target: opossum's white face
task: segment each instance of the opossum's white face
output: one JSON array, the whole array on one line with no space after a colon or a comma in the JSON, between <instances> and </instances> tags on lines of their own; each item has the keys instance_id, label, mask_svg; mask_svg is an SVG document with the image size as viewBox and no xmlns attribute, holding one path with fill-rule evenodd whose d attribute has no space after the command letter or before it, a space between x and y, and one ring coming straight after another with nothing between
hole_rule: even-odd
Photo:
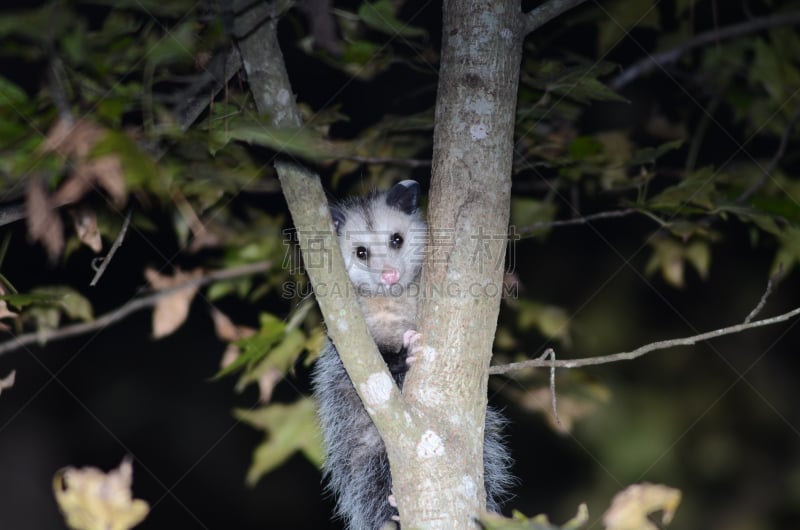
<instances>
[{"instance_id":1,"label":"opossum's white face","mask_svg":"<svg viewBox=\"0 0 800 530\"><path fill-rule=\"evenodd\" d=\"M358 290L367 293L403 293L407 286L417 279L422 263L426 239L426 226L420 217L417 206L420 185L413 181L403 181L384 193L374 195L331 209L339 237L339 242L350 279Z\"/></svg>"}]
</instances>

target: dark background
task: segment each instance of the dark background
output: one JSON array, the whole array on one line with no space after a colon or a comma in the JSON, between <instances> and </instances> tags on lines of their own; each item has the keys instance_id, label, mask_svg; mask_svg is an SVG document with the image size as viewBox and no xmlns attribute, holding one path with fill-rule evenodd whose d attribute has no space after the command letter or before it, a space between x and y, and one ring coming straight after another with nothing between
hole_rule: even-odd
<instances>
[{"instance_id":1,"label":"dark background","mask_svg":"<svg viewBox=\"0 0 800 530\"><path fill-rule=\"evenodd\" d=\"M232 380L211 381L225 346L214 333L207 302L199 295L186 324L171 337L152 341L149 309L97 333L17 351L0 357L0 376L15 368L17 384L0 396L0 530L64 529L50 489L53 473L65 465L115 468L125 454L134 457L134 495L151 503L152 513L139 529L339 528L330 518L332 502L322 496L319 472L299 455L249 489L243 479L261 434L233 419L231 409L255 405L255 393L235 394ZM664 483L683 490L683 503L672 528L783 529L800 527L800 414L797 379L800 333L797 320L685 348L655 352L639 360L584 370L587 377L611 390L611 399L566 435L555 434L543 419L496 394L491 400L509 416L508 438L520 483L509 506L531 515L545 511L558 523L574 515L579 502L588 501L593 529L602 527L599 519L614 493L637 481ZM590 356L628 350L648 342L693 334L742 321L763 293L775 248L751 244L747 227L725 223L725 239L714 247L710 277L704 281L690 271L682 291L641 273L649 256L641 241L654 227L645 219L632 217L555 230L548 238L517 242L515 268L526 296L564 307L585 326L575 330L570 356ZM15 232L2 271L21 289L42 283L74 285L91 299L98 315L124 304L146 284L140 273L146 265L162 266L181 250L168 229L154 233L131 232L98 287L89 288L91 254L79 250L61 267L49 267L44 253L27 245L23 225L3 228ZM317 109L338 101L352 120L333 129L332 135L347 138L392 109L426 108L433 102L436 80L398 65L374 82L353 81L295 49L295 34L284 23L281 34L290 75L301 99ZM632 104L594 104L580 125L585 132L612 123L635 128L639 111L663 96L667 104L682 105L657 77L625 90ZM800 281L796 272L781 283L763 314L779 314L799 304ZM550 45L586 50L597 36L562 27ZM722 131L711 131L706 160L725 160L736 148ZM308 389L307 371L299 366L297 377L280 385L275 400L289 400ZM430 2L414 20L438 37L439 6ZM640 56L640 48L624 42L607 59L625 64ZM285 209L281 195L265 195L251 198L263 208L278 211ZM259 309L226 302L225 311L254 322ZM544 337L528 336L531 357L548 345ZM711 23L710 2L698 6L698 25ZM775 145L753 146L755 154L771 153ZM646 44L654 37L646 31L634 35ZM427 189L426 169L418 175ZM732 11L720 10L723 24ZM523 185L515 191L536 195Z\"/></svg>"}]
</instances>

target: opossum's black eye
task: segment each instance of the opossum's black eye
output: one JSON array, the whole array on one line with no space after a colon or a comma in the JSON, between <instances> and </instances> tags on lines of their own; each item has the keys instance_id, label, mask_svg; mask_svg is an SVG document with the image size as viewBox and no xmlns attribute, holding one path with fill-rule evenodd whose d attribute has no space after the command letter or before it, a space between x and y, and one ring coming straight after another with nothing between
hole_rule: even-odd
<instances>
[{"instance_id":1,"label":"opossum's black eye","mask_svg":"<svg viewBox=\"0 0 800 530\"><path fill-rule=\"evenodd\" d=\"M359 246L356 250L356 255L360 260L365 261L368 259L369 255L367 248L363 246Z\"/></svg>"},{"instance_id":2,"label":"opossum's black eye","mask_svg":"<svg viewBox=\"0 0 800 530\"><path fill-rule=\"evenodd\" d=\"M394 249L398 249L403 246L402 245L404 241L403 237L398 233L393 233L390 239L390 247Z\"/></svg>"}]
</instances>

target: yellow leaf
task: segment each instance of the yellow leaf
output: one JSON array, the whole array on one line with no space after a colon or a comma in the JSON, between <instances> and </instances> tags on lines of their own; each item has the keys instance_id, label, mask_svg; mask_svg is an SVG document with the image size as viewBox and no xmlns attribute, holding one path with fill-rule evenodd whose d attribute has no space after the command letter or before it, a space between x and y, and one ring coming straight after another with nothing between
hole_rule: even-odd
<instances>
[{"instance_id":1,"label":"yellow leaf","mask_svg":"<svg viewBox=\"0 0 800 530\"><path fill-rule=\"evenodd\" d=\"M106 474L96 468L88 467L79 469L68 467L57 471L53 481L54 495L69 527L75 530L129 530L145 519L149 511L148 503L139 499L133 499L131 490L132 476L132 466L129 460L125 459L118 468Z\"/></svg>"},{"instance_id":2,"label":"yellow leaf","mask_svg":"<svg viewBox=\"0 0 800 530\"><path fill-rule=\"evenodd\" d=\"M648 518L649 514L659 511L663 512L661 528L668 525L672 520L681 500L681 494L680 490L661 485L645 483L630 486L615 496L610 507L604 515L603 521L606 530L659 530Z\"/></svg>"}]
</instances>

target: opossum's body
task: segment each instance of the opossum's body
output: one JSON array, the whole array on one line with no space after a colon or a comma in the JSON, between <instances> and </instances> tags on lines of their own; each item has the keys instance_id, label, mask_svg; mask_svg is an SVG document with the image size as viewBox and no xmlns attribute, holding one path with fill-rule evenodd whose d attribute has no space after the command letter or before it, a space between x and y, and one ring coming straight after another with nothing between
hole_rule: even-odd
<instances>
[{"instance_id":1,"label":"opossum's body","mask_svg":"<svg viewBox=\"0 0 800 530\"><path fill-rule=\"evenodd\" d=\"M419 185L413 181L403 181L386 192L352 200L331 209L348 273L358 294L358 301L370 331L392 375L401 387L408 368L407 359L409 353L403 343L404 332L416 328L417 285L426 238L425 225L418 211ZM337 513L351 530L378 530L398 512L388 502L392 484L388 459L382 439L363 406L342 364L335 347L328 341L321 354L314 372L314 392L319 404L319 414L326 451L324 474L337 501ZM501 431L504 421L499 413L489 407L487 411L484 447L484 473L488 510L496 511L512 480L509 473L510 457L502 442Z\"/></svg>"}]
</instances>

